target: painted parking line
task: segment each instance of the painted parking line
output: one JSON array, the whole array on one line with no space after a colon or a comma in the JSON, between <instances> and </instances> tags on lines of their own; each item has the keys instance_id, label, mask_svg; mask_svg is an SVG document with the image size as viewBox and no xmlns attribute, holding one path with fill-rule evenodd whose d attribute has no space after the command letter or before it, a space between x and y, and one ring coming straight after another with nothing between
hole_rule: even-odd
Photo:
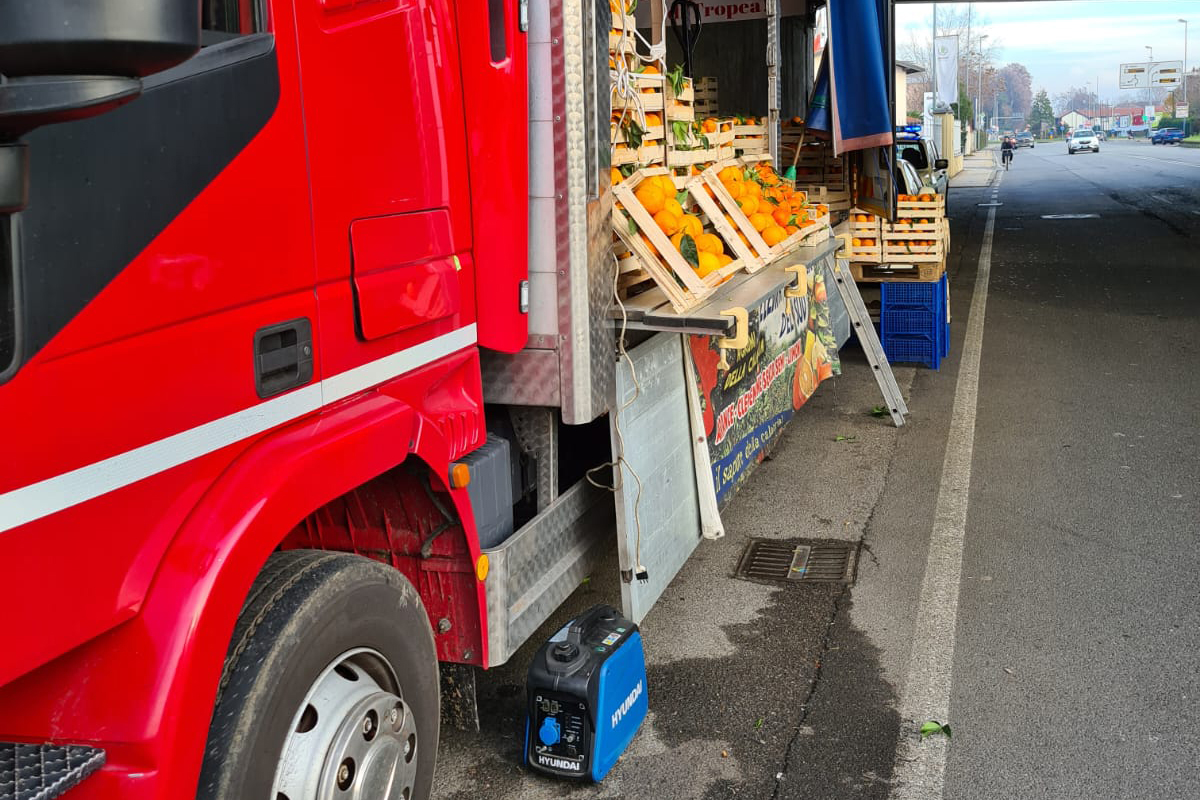
<instances>
[{"instance_id":1,"label":"painted parking line","mask_svg":"<svg viewBox=\"0 0 1200 800\"><path fill-rule=\"evenodd\" d=\"M988 213L979 257L976 283L970 308L933 525L900 705L902 730L894 767L893 800L939 800L943 797L948 741L939 736L921 742L915 732L925 720L951 722L950 703L957 614L971 475L980 365L996 210L993 206Z\"/></svg>"}]
</instances>

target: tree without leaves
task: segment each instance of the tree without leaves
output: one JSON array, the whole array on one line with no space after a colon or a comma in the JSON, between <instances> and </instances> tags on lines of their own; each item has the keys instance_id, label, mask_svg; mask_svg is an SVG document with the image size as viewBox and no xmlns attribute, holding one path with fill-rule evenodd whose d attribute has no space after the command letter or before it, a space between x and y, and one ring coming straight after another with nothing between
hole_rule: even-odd
<instances>
[{"instance_id":1,"label":"tree without leaves","mask_svg":"<svg viewBox=\"0 0 1200 800\"><path fill-rule=\"evenodd\" d=\"M1005 116L1027 116L1031 110L1032 102L1032 79L1030 74L1024 66L1014 62L1007 65L999 71L999 76L1003 82L999 95L1000 115Z\"/></svg>"},{"instance_id":2,"label":"tree without leaves","mask_svg":"<svg viewBox=\"0 0 1200 800\"><path fill-rule=\"evenodd\" d=\"M980 13L969 14L967 8L941 7L938 11L938 36L958 35L959 39L959 71L960 88L971 100L979 96L981 109L990 109L997 84L994 71L988 66L1002 45L999 39L981 39L987 30L988 18ZM932 90L932 44L928 32L923 35L911 34L909 41L900 48L900 58L923 66L925 73L910 76L907 95L909 108L923 108L923 94ZM984 66L982 87L980 83L980 65Z\"/></svg>"},{"instance_id":3,"label":"tree without leaves","mask_svg":"<svg viewBox=\"0 0 1200 800\"><path fill-rule=\"evenodd\" d=\"M1086 87L1076 87L1072 86L1066 91L1058 94L1055 99L1057 115L1061 116L1071 111L1077 111L1087 113L1099 108L1100 102L1098 96Z\"/></svg>"}]
</instances>

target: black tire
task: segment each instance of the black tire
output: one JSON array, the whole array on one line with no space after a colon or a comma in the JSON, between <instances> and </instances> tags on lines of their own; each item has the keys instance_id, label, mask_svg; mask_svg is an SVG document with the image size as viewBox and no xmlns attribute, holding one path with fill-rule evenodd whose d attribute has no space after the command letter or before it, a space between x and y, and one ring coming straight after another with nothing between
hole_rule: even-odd
<instances>
[{"instance_id":1,"label":"black tire","mask_svg":"<svg viewBox=\"0 0 1200 800\"><path fill-rule=\"evenodd\" d=\"M364 647L386 660L399 684L394 691L408 708L416 730L416 772L411 797L418 800L429 798L437 753L440 721L439 674L432 631L418 593L399 571L369 559L345 554L300 550L276 553L267 562L248 595L232 637L212 718L197 795L198 800L278 800L272 791L285 740L291 735L293 721L319 677L345 653ZM291 797L287 800L313 800L306 797Z\"/></svg>"}]
</instances>

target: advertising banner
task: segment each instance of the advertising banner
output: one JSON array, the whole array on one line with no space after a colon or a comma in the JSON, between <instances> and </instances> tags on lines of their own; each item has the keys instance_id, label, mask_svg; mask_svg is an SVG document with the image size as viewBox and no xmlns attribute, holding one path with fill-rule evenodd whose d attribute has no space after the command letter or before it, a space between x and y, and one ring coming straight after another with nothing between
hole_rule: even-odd
<instances>
[{"instance_id":1,"label":"advertising banner","mask_svg":"<svg viewBox=\"0 0 1200 800\"><path fill-rule=\"evenodd\" d=\"M936 88L938 104L953 104L958 102L958 61L959 41L957 35L935 37L936 66Z\"/></svg>"},{"instance_id":2,"label":"advertising banner","mask_svg":"<svg viewBox=\"0 0 1200 800\"><path fill-rule=\"evenodd\" d=\"M764 298L757 306L749 309L749 344L740 351L721 351L714 336L688 335L688 344L694 360L718 505L724 506L778 439L786 423L814 392L819 383L840 371L836 340L831 325L824 271L816 268L801 276L808 286L806 297L785 298L783 289Z\"/></svg>"}]
</instances>

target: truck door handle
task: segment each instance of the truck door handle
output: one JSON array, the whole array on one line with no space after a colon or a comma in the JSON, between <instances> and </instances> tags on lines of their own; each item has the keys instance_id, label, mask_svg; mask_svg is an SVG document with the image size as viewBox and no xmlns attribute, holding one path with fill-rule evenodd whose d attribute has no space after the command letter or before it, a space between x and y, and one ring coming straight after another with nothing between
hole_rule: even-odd
<instances>
[{"instance_id":1,"label":"truck door handle","mask_svg":"<svg viewBox=\"0 0 1200 800\"><path fill-rule=\"evenodd\" d=\"M309 318L300 318L258 329L254 337L255 385L258 396L264 399L310 382L313 374L313 355L311 325Z\"/></svg>"}]
</instances>

